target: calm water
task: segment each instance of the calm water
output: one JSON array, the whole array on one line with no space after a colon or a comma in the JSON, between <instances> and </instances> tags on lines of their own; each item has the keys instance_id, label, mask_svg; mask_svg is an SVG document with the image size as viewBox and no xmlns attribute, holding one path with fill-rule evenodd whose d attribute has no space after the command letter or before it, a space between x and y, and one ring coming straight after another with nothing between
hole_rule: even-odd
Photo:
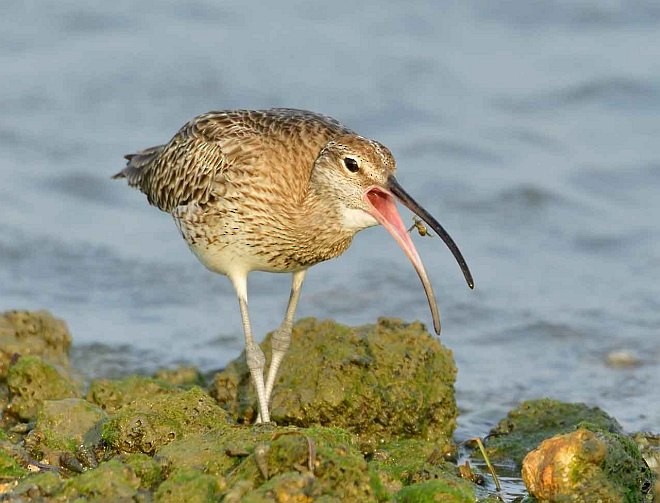
<instances>
[{"instance_id":1,"label":"calm water","mask_svg":"<svg viewBox=\"0 0 660 503\"><path fill-rule=\"evenodd\" d=\"M189 253L169 217L148 206L142 194L108 178L123 166L122 154L166 141L188 118L211 109L284 106L319 110L388 145L398 158L400 182L442 222L460 245L475 275L477 289L470 292L449 252L438 239L414 237L434 284L444 318L443 342L453 349L460 370L457 385L462 414L459 437L483 434L512 406L523 399L544 396L599 405L618 418L628 430L660 430L660 9L655 1L556 0L369 2L335 1L313 6L306 2L120 1L15 2L0 15L0 309L46 308L67 320L75 338L77 364L89 375L144 371L185 361L208 370L222 366L243 348L237 304L228 280L208 273ZM344 256L310 270L298 316L331 317L348 324L372 323L381 314L431 322L423 291L406 257L381 227L364 231ZM249 285L253 325L262 334L278 325L288 297L289 276L254 274ZM637 367L616 369L605 363L611 351L627 351L639 360Z\"/></svg>"}]
</instances>

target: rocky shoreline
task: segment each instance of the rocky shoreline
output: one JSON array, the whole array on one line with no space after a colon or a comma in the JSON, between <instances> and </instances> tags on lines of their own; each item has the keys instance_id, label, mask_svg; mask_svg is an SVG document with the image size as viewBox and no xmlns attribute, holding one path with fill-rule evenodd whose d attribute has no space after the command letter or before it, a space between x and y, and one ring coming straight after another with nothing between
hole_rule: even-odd
<instances>
[{"instance_id":1,"label":"rocky shoreline","mask_svg":"<svg viewBox=\"0 0 660 503\"><path fill-rule=\"evenodd\" d=\"M68 361L71 338L64 322L45 312L11 311L0 316L0 498L7 501L245 501L252 502L361 501L442 502L500 501L487 472L481 473L457 464L457 447L452 437L458 413L454 396L455 365L451 353L419 323L406 324L398 320L380 319L376 324L352 328L329 321L301 320L294 328L292 345L274 393L271 424L254 426L255 404L242 354L208 382L194 368L165 369L152 376L135 376L80 383ZM597 408L544 399L523 403L495 426L486 439L486 449L493 463L512 467L538 501L652 501L660 492L656 481L660 451L660 438L653 434L625 435L616 420ZM269 353L268 336L262 346Z\"/></svg>"}]
</instances>

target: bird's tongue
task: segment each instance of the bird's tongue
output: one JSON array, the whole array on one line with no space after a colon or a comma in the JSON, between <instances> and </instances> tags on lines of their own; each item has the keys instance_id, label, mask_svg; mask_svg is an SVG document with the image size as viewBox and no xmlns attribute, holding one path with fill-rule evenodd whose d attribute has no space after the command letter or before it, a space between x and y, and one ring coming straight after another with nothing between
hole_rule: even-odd
<instances>
[{"instance_id":1,"label":"bird's tongue","mask_svg":"<svg viewBox=\"0 0 660 503\"><path fill-rule=\"evenodd\" d=\"M421 260L405 227L398 212L394 198L386 192L378 188L371 188L366 195L374 210L373 215L390 233L401 247L412 262L415 267L422 266Z\"/></svg>"},{"instance_id":2,"label":"bird's tongue","mask_svg":"<svg viewBox=\"0 0 660 503\"><path fill-rule=\"evenodd\" d=\"M371 213L387 230L394 238L406 254L413 265L423 285L432 312L435 332L440 334L440 322L434 293L423 265L410 236L405 227L398 212L394 198L389 192L377 187L374 187L366 192L365 197L372 209Z\"/></svg>"}]
</instances>

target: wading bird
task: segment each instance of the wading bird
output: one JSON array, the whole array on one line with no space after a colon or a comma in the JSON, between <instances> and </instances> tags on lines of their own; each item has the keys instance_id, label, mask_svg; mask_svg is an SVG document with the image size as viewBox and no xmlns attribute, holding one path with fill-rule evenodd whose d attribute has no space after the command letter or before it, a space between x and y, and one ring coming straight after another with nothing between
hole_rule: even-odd
<instances>
[{"instance_id":1,"label":"wading bird","mask_svg":"<svg viewBox=\"0 0 660 503\"><path fill-rule=\"evenodd\" d=\"M306 270L315 264L338 256L346 250L357 232L380 223L386 228L408 256L422 282L432 314L434 329L440 334L440 319L434 293L420 258L396 208L395 198L416 214L442 238L456 259L470 288L474 286L471 273L457 246L441 225L400 186L395 177L395 161L390 151L380 143L356 134L332 118L308 111L289 109L241 110L211 112L198 116L182 127L168 143L128 155L126 168L113 177L127 179L129 185L145 193L149 203L170 214L193 253L209 270L228 276L236 290L242 319L247 363L258 399L259 416L256 422L270 422L269 402L279 367L289 346L294 316ZM267 377L264 382L265 356L253 337L248 312L247 276L252 271L292 273L292 288L284 319L272 337L272 356Z\"/></svg>"}]
</instances>

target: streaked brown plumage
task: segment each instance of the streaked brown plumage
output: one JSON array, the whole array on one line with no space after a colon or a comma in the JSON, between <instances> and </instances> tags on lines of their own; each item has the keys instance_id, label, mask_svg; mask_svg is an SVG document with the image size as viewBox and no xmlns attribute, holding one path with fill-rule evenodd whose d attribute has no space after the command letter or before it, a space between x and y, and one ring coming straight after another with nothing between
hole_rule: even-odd
<instances>
[{"instance_id":1,"label":"streaked brown plumage","mask_svg":"<svg viewBox=\"0 0 660 503\"><path fill-rule=\"evenodd\" d=\"M471 275L457 247L441 226L403 190L394 177L395 161L389 150L380 143L357 135L332 118L306 111L289 109L272 109L259 111L242 110L211 112L197 117L182 127L169 143L126 156L128 164L115 178L127 178L129 184L145 193L151 204L172 215L182 235L201 262L212 271L227 275L237 289L246 341L246 355L259 400L260 420L269 421L268 404L279 365L288 347L294 314L306 269L319 262L338 256L349 247L355 232L381 222L400 244L415 266L425 288L437 333L440 328L434 294L420 260L403 226L393 201L393 195L424 219L449 246L459 263L471 288ZM293 273L292 293L284 321L273 337L273 354L267 381L263 380L264 356L252 336L247 309L246 275L253 270Z\"/></svg>"}]
</instances>

